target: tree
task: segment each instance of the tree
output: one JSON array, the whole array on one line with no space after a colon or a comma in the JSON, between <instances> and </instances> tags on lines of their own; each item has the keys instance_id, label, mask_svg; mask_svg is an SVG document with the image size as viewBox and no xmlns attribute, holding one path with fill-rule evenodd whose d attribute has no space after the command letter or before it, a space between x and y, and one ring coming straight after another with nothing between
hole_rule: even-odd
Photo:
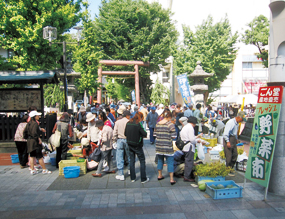
<instances>
[{"instance_id":1,"label":"tree","mask_svg":"<svg viewBox=\"0 0 285 219\"><path fill-rule=\"evenodd\" d=\"M193 32L188 26L183 26L184 39L182 45L181 44L176 52L174 62L175 68L175 74L189 73L188 74L193 72L196 66L197 61L201 61L203 69L208 73L214 73L214 76L205 79L205 84L208 85L208 91L205 95L205 103L208 97L208 94L220 88L221 83L225 80L227 75L229 75L231 68L236 57L237 50L234 47L238 37L236 32L233 36L231 33L231 28L228 19L226 17L216 24L213 24L213 18L209 15L208 18L200 25L196 27L196 32ZM194 81L190 78L190 86Z\"/></svg>"},{"instance_id":2,"label":"tree","mask_svg":"<svg viewBox=\"0 0 285 219\"><path fill-rule=\"evenodd\" d=\"M157 80L155 84L153 90L152 88L151 98L150 96L151 101L157 104L163 103L162 104L166 105L168 104L167 99L169 102L170 97L170 93L169 89L162 84Z\"/></svg>"},{"instance_id":3,"label":"tree","mask_svg":"<svg viewBox=\"0 0 285 219\"><path fill-rule=\"evenodd\" d=\"M149 4L148 2L141 0L112 0L108 1L104 0L98 16L95 20L96 39L103 54L103 59L124 60L137 60L151 63L149 67L139 67L140 77L140 91L142 102L149 102L151 81L149 78L149 72L159 70L158 64L165 64L165 59L171 55L171 45L175 43L177 39L178 33L175 29L174 23L171 20L171 12L162 8L162 6L156 2ZM129 88L129 92L133 89L135 83L133 79L125 79L124 86ZM115 70L134 71L133 65L129 67L118 67L110 68Z\"/></svg>"},{"instance_id":4,"label":"tree","mask_svg":"<svg viewBox=\"0 0 285 219\"><path fill-rule=\"evenodd\" d=\"M55 106L57 102L58 104L59 102L59 107L61 111L63 110L65 102L64 99L64 91L63 93L60 89L60 86L63 86L63 84L61 81L59 85L55 84L56 85L50 84L44 85L44 93L45 105L51 107Z\"/></svg>"},{"instance_id":5,"label":"tree","mask_svg":"<svg viewBox=\"0 0 285 219\"><path fill-rule=\"evenodd\" d=\"M120 100L121 99L125 99L123 100L127 101L131 99L130 89L125 86L124 85L124 80L122 84L121 80L119 83L116 79L113 84L113 82L109 77L108 82L105 86L106 89L109 95L110 96L114 99Z\"/></svg>"},{"instance_id":6,"label":"tree","mask_svg":"<svg viewBox=\"0 0 285 219\"><path fill-rule=\"evenodd\" d=\"M248 45L249 44L255 45L258 49L259 50L259 54L257 54L257 57L262 59L262 64L263 62L264 67L268 68L268 50L265 49L265 46L268 45L269 31L269 23L268 19L264 15L260 15L260 16L254 18L253 21L248 24L247 25L249 29L245 30L245 32L242 36L242 42L243 42Z\"/></svg>"},{"instance_id":7,"label":"tree","mask_svg":"<svg viewBox=\"0 0 285 219\"><path fill-rule=\"evenodd\" d=\"M62 54L62 46L54 45L50 47L47 40L43 39L43 27L48 26L53 26L57 28L58 39L63 42L64 38L62 34L78 23L86 13L86 11L82 12L82 5L86 7L88 5L82 1L84 0L35 0L31 1L21 0L1 0L0 7L1 7L0 16L0 47L7 50L10 49L14 51L14 56L6 60L9 62L13 62L17 70L38 70L55 69L56 63Z\"/></svg>"}]
</instances>

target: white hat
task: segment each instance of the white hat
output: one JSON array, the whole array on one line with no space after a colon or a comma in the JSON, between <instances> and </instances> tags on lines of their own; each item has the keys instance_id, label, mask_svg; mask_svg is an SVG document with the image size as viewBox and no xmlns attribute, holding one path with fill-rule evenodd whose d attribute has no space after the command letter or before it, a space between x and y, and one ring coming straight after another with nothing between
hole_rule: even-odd
<instances>
[{"instance_id":1,"label":"white hat","mask_svg":"<svg viewBox=\"0 0 285 219\"><path fill-rule=\"evenodd\" d=\"M77 134L77 138L80 139L83 137L83 132L78 132Z\"/></svg>"},{"instance_id":2,"label":"white hat","mask_svg":"<svg viewBox=\"0 0 285 219\"><path fill-rule=\"evenodd\" d=\"M82 138L81 141L81 145L84 146L88 146L89 144L89 140L86 138Z\"/></svg>"},{"instance_id":3,"label":"white hat","mask_svg":"<svg viewBox=\"0 0 285 219\"><path fill-rule=\"evenodd\" d=\"M88 113L86 116L86 122L89 122L93 120L94 118L95 120L95 115L91 113Z\"/></svg>"},{"instance_id":4,"label":"white hat","mask_svg":"<svg viewBox=\"0 0 285 219\"><path fill-rule=\"evenodd\" d=\"M36 111L32 111L29 113L29 117L31 117L31 118L37 115L42 115L42 113Z\"/></svg>"},{"instance_id":5,"label":"white hat","mask_svg":"<svg viewBox=\"0 0 285 219\"><path fill-rule=\"evenodd\" d=\"M87 109L83 106L81 106L79 112L85 112L86 110Z\"/></svg>"},{"instance_id":6,"label":"white hat","mask_svg":"<svg viewBox=\"0 0 285 219\"><path fill-rule=\"evenodd\" d=\"M159 108L163 108L165 106L163 104L159 104Z\"/></svg>"},{"instance_id":7,"label":"white hat","mask_svg":"<svg viewBox=\"0 0 285 219\"><path fill-rule=\"evenodd\" d=\"M122 115L123 113L126 109L127 108L123 105L121 105L117 111L117 113Z\"/></svg>"}]
</instances>

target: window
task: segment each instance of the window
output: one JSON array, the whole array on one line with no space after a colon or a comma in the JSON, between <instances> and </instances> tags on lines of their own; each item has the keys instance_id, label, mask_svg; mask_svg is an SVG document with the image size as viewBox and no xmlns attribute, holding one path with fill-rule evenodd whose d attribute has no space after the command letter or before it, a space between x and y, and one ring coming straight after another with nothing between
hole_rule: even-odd
<instances>
[{"instance_id":1,"label":"window","mask_svg":"<svg viewBox=\"0 0 285 219\"><path fill-rule=\"evenodd\" d=\"M242 64L242 68L252 68L252 62L243 62Z\"/></svg>"}]
</instances>

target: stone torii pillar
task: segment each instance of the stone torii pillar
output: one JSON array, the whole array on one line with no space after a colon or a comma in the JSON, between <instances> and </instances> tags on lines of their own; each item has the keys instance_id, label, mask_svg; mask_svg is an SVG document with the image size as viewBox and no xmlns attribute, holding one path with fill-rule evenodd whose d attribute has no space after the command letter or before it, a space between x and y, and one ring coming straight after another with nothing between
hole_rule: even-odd
<instances>
[{"instance_id":1,"label":"stone torii pillar","mask_svg":"<svg viewBox=\"0 0 285 219\"><path fill-rule=\"evenodd\" d=\"M130 65L134 65L135 72L123 71L102 71L102 66L99 66L98 71L98 82L101 83L102 83L102 75L134 75L135 79L135 89L136 99L136 103L140 108L140 98L139 79L139 67L137 66L149 66L149 63L147 63L140 61L128 61L110 60L103 60L99 61L99 64L111 66L116 65L126 66ZM97 101L100 105L102 100L101 101L102 91L100 86L97 90Z\"/></svg>"}]
</instances>

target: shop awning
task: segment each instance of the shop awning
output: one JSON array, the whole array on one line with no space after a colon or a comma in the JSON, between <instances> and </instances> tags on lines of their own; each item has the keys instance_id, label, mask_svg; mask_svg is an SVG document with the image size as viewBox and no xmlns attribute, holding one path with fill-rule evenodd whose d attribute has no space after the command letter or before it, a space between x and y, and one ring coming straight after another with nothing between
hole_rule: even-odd
<instances>
[{"instance_id":1,"label":"shop awning","mask_svg":"<svg viewBox=\"0 0 285 219\"><path fill-rule=\"evenodd\" d=\"M58 77L58 73L55 71L0 71L0 84L39 84L41 83L46 84L50 84L59 83Z\"/></svg>"}]
</instances>

